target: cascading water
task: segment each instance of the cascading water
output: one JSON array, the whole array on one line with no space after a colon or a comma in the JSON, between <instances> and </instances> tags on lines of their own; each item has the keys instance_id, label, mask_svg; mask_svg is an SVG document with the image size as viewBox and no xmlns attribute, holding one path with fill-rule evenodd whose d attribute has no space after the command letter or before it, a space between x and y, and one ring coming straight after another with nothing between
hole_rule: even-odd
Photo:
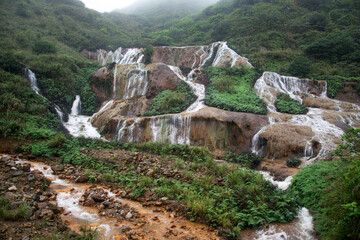
<instances>
[{"instance_id":1,"label":"cascading water","mask_svg":"<svg viewBox=\"0 0 360 240\"><path fill-rule=\"evenodd\" d=\"M283 123L310 127L315 135L313 139L321 143L321 148L318 154L314 159L328 156L331 151L335 149L344 131L334 124L327 121L323 116L325 114L329 114L333 115L338 119L351 126L354 123L350 120L355 116L359 116L359 113L353 113L345 114L340 106L342 104L338 101L329 99L328 101L332 101L334 106L338 106L335 111L320 109L310 108L307 115L294 115ZM269 72L265 72L257 81L254 87L258 95L267 103L268 109L271 113L275 113L281 116L277 111L274 103L276 99L277 93L286 93L293 99L302 102L301 95L309 95L318 99L327 98L327 85L326 83L318 97L311 94L310 80L299 79L292 77L282 76L278 74ZM255 135L253 139L253 152L260 155L265 155L260 153L261 147L260 148L259 136L270 126L266 126ZM304 158L308 159L313 157L314 151L312 147L311 141L308 141L304 151Z\"/></svg>"},{"instance_id":2,"label":"cascading water","mask_svg":"<svg viewBox=\"0 0 360 240\"><path fill-rule=\"evenodd\" d=\"M26 69L27 74L30 81L30 85L33 90L36 94L40 95L40 90L37 83L37 79L35 74L29 69Z\"/></svg>"},{"instance_id":3,"label":"cascading water","mask_svg":"<svg viewBox=\"0 0 360 240\"><path fill-rule=\"evenodd\" d=\"M81 136L89 138L100 138L101 136L97 131L91 124L91 118L90 116L86 116L80 115L81 107L81 103L80 96L77 95L75 100L71 109L71 115L70 113L69 118L68 122L64 123L64 126L69 130L70 134L76 137L80 137Z\"/></svg>"},{"instance_id":4,"label":"cascading water","mask_svg":"<svg viewBox=\"0 0 360 240\"><path fill-rule=\"evenodd\" d=\"M35 73L33 73L30 69L26 69L26 73L30 82L30 85L33 91L37 94L41 96L48 101L50 101L42 95L40 94L40 90L37 83L37 79ZM54 110L55 110L58 116L60 121L63 122L64 116L64 115L61 109L58 105L55 104L54 106Z\"/></svg>"},{"instance_id":5,"label":"cascading water","mask_svg":"<svg viewBox=\"0 0 360 240\"><path fill-rule=\"evenodd\" d=\"M151 119L150 124L152 132L152 142L167 142L173 144L185 144L190 145L191 115L180 116L182 115L172 115L170 116L165 116L158 118L155 117Z\"/></svg>"},{"instance_id":6,"label":"cascading water","mask_svg":"<svg viewBox=\"0 0 360 240\"><path fill-rule=\"evenodd\" d=\"M298 213L296 219L291 223L285 225L277 224L271 224L267 230L258 230L255 237L252 239L261 240L312 240L317 239L313 235L314 230L313 225L313 219L309 212L308 208L301 208Z\"/></svg>"},{"instance_id":7,"label":"cascading water","mask_svg":"<svg viewBox=\"0 0 360 240\"><path fill-rule=\"evenodd\" d=\"M148 75L146 70L140 69L136 69L128 73L127 79L125 86L124 94L123 99L129 99L135 96L142 96L146 94L148 85Z\"/></svg>"},{"instance_id":8,"label":"cascading water","mask_svg":"<svg viewBox=\"0 0 360 240\"><path fill-rule=\"evenodd\" d=\"M204 101L205 97L205 86L202 84L194 83L190 73L188 78L184 77L181 71L178 67L168 65L170 66L168 66L178 77L178 78L184 81L193 89L194 93L197 97L197 100L191 105L188 108L185 112L187 113L191 113L196 112L205 107Z\"/></svg>"}]
</instances>

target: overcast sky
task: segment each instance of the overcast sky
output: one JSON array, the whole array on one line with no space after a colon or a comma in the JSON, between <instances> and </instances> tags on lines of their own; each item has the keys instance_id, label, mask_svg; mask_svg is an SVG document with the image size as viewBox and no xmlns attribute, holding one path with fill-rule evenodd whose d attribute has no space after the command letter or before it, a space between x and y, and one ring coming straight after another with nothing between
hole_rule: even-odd
<instances>
[{"instance_id":1,"label":"overcast sky","mask_svg":"<svg viewBox=\"0 0 360 240\"><path fill-rule=\"evenodd\" d=\"M80 0L85 3L86 7L92 9L96 10L100 12L110 12L115 9L119 9L127 6L136 1L137 0Z\"/></svg>"}]
</instances>

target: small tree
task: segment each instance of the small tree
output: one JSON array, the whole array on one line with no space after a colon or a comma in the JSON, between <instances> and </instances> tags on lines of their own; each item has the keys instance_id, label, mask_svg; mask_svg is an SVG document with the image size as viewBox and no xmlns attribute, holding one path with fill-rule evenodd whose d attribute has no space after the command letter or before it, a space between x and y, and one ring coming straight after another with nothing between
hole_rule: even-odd
<instances>
[{"instance_id":1,"label":"small tree","mask_svg":"<svg viewBox=\"0 0 360 240\"><path fill-rule=\"evenodd\" d=\"M307 77L307 76L310 71L310 62L307 58L303 56L298 56L300 57L296 57L291 63L288 69L288 71L291 75L299 77Z\"/></svg>"},{"instance_id":2,"label":"small tree","mask_svg":"<svg viewBox=\"0 0 360 240\"><path fill-rule=\"evenodd\" d=\"M50 42L43 40L38 40L33 46L32 50L37 54L52 53L57 53L55 45L51 42Z\"/></svg>"},{"instance_id":3,"label":"small tree","mask_svg":"<svg viewBox=\"0 0 360 240\"><path fill-rule=\"evenodd\" d=\"M144 50L143 52L145 59L145 64L151 64L151 60L154 50L153 46L149 45L151 46L147 46Z\"/></svg>"}]
</instances>

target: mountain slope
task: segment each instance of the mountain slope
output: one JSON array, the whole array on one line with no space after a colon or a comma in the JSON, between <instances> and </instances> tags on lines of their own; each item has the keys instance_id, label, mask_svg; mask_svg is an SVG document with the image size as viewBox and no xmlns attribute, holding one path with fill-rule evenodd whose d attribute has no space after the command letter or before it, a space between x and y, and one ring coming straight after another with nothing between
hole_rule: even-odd
<instances>
[{"instance_id":1,"label":"mountain slope","mask_svg":"<svg viewBox=\"0 0 360 240\"><path fill-rule=\"evenodd\" d=\"M127 8L116 10L118 12L145 17L150 19L152 24L158 24L167 22L171 20L179 18L184 17L191 14L196 13L217 2L219 0L139 0Z\"/></svg>"},{"instance_id":2,"label":"mountain slope","mask_svg":"<svg viewBox=\"0 0 360 240\"><path fill-rule=\"evenodd\" d=\"M165 24L156 26L149 31L149 35L154 45L191 45L208 43L221 40L229 42L230 46L249 57L251 62L263 70L277 72L304 77L320 77L338 75L349 77L359 76L360 44L359 38L360 32L360 1L349 0L351 1L289 0L272 1L264 0L223 0L218 3L205 9L201 13ZM292 62L300 56L305 67Z\"/></svg>"}]
</instances>

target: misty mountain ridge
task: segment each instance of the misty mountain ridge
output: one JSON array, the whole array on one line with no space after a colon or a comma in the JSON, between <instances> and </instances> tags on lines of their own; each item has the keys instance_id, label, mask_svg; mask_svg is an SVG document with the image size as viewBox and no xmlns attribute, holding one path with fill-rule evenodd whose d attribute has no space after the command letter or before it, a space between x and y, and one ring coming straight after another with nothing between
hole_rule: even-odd
<instances>
[{"instance_id":1,"label":"misty mountain ridge","mask_svg":"<svg viewBox=\"0 0 360 240\"><path fill-rule=\"evenodd\" d=\"M155 17L164 16L167 21L170 19L180 18L191 14L199 12L209 6L219 1L217 0L139 0L127 7L122 9L117 9L113 11L119 12L131 15L140 15L146 17Z\"/></svg>"}]
</instances>

